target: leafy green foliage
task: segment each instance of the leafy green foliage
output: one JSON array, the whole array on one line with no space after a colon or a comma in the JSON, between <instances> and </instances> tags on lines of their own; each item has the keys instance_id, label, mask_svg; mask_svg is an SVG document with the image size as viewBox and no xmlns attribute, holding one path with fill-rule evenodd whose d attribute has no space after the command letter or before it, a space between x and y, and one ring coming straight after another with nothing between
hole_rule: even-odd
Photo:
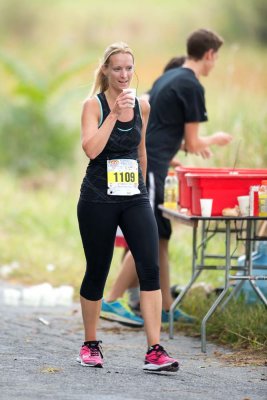
<instances>
[{"instance_id":1,"label":"leafy green foliage","mask_svg":"<svg viewBox=\"0 0 267 400\"><path fill-rule=\"evenodd\" d=\"M52 74L50 70L46 75L39 74L32 68L6 53L0 52L0 64L12 79L12 97L0 98L0 140L2 144L0 154L0 166L7 166L11 170L21 173L37 172L43 169L54 169L73 161L78 137L77 132L73 127L68 125L68 119L63 105L66 100L60 90L65 83L74 75L78 73L86 64L85 60L72 65L61 72L59 64Z\"/></svg>"},{"instance_id":2,"label":"leafy green foliage","mask_svg":"<svg viewBox=\"0 0 267 400\"><path fill-rule=\"evenodd\" d=\"M257 42L263 45L266 43L267 37L267 26L266 22L267 18L267 4L265 0L246 0L246 4L241 0L232 1L230 0L225 0L218 6L225 8L219 12L222 12L220 18L223 34L228 38L234 37L241 41L252 41Z\"/></svg>"}]
</instances>

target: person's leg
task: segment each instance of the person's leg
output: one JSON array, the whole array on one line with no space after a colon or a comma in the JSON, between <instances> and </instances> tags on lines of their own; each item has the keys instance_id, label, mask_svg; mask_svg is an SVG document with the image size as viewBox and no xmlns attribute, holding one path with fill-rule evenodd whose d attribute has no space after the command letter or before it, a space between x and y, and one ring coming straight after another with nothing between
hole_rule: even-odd
<instances>
[{"instance_id":1,"label":"person's leg","mask_svg":"<svg viewBox=\"0 0 267 400\"><path fill-rule=\"evenodd\" d=\"M127 294L128 304L132 311L136 313L140 314L140 290L138 278L137 277L137 282L134 286L127 289Z\"/></svg>"},{"instance_id":2,"label":"person's leg","mask_svg":"<svg viewBox=\"0 0 267 400\"><path fill-rule=\"evenodd\" d=\"M127 326L134 327L143 327L144 322L141 316L135 314L123 299L123 295L128 288L134 281L138 280L135 268L135 264L129 250L126 255L120 272L109 294L102 301L100 316L102 318L117 322Z\"/></svg>"},{"instance_id":3,"label":"person's leg","mask_svg":"<svg viewBox=\"0 0 267 400\"><path fill-rule=\"evenodd\" d=\"M162 292L163 309L162 312L162 322L167 323L169 320L169 316L168 312L173 301L171 294L170 285L169 255L168 248L169 241L172 232L170 220L163 217L161 210L158 208L159 204L163 204L164 196L164 183L165 175L153 172L149 172L147 182L149 196L151 205L156 219L159 237L159 254L160 276L160 285ZM195 321L195 318L188 315L177 308L174 315L174 320L191 323Z\"/></svg>"},{"instance_id":4,"label":"person's leg","mask_svg":"<svg viewBox=\"0 0 267 400\"><path fill-rule=\"evenodd\" d=\"M125 292L128 288L132 287L132 283L135 282L137 277L135 263L132 255L129 250L124 258L121 269L109 293L106 297L106 301L114 301L119 298L123 296ZM171 305L173 301L170 290L170 279L169 262L168 247L169 241L166 239L159 239L159 254L160 286L162 293L162 305L164 310L169 310Z\"/></svg>"},{"instance_id":5,"label":"person's leg","mask_svg":"<svg viewBox=\"0 0 267 400\"><path fill-rule=\"evenodd\" d=\"M137 277L135 263L132 255L129 250L123 260L122 266L119 274L116 279L115 283L113 285L111 290L106 298L107 301L114 301L119 298L123 296L125 292L131 285ZM162 293L162 305L164 310L169 310L171 305L173 301L170 290L170 274L169 267L168 244L170 242L166 239L160 239L159 244L160 286Z\"/></svg>"},{"instance_id":6,"label":"person's leg","mask_svg":"<svg viewBox=\"0 0 267 400\"><path fill-rule=\"evenodd\" d=\"M84 329L84 341L93 341L97 340L96 335L97 328L100 314L101 306L101 299L97 301L92 301L80 296L80 300L82 312L83 321Z\"/></svg>"},{"instance_id":7,"label":"person's leg","mask_svg":"<svg viewBox=\"0 0 267 400\"><path fill-rule=\"evenodd\" d=\"M123 296L126 290L131 287L135 287L134 283L138 282L138 276L137 278L135 263L132 255L129 250L123 260L122 264L121 269L110 291L106 297L106 301L110 302L114 301ZM170 291L170 277L169 270L168 247L168 239L160 239L159 244L159 253L160 275L160 286L162 293L163 309L168 310L173 302Z\"/></svg>"},{"instance_id":8,"label":"person's leg","mask_svg":"<svg viewBox=\"0 0 267 400\"><path fill-rule=\"evenodd\" d=\"M160 289L159 290L149 291L140 291L140 302L142 314L143 318L145 322L145 328L147 339L148 347L152 346L156 344L160 343L161 318L162 302L162 297Z\"/></svg>"},{"instance_id":9,"label":"person's leg","mask_svg":"<svg viewBox=\"0 0 267 400\"><path fill-rule=\"evenodd\" d=\"M141 295L141 304L142 314L145 321L145 328L147 339L148 349L145 358L143 369L150 371L167 371L174 372L178 370L179 366L178 361L168 355L164 348L160 344L161 315L162 305L162 300L161 291L159 287L158 245L158 238L156 222L150 204L144 200L126 209L120 221L120 225L122 229L130 249L134 257L140 283Z\"/></svg>"},{"instance_id":10,"label":"person's leg","mask_svg":"<svg viewBox=\"0 0 267 400\"><path fill-rule=\"evenodd\" d=\"M156 219L158 232L159 236L159 255L160 277L160 287L162 292L162 296L163 308L169 310L173 300L172 299L170 289L170 282L169 259L168 246L170 237L172 232L171 225L170 221L163 217L161 210L158 209L159 204L163 204L164 198L164 183L165 175L152 172L148 172L147 183L148 190L150 202Z\"/></svg>"},{"instance_id":11,"label":"person's leg","mask_svg":"<svg viewBox=\"0 0 267 400\"><path fill-rule=\"evenodd\" d=\"M163 309L165 310L169 310L171 305L173 301L170 290L170 276L169 261L169 257L168 248L169 240L165 239L160 239L159 242L159 253L160 275L160 285L162 293Z\"/></svg>"},{"instance_id":12,"label":"person's leg","mask_svg":"<svg viewBox=\"0 0 267 400\"><path fill-rule=\"evenodd\" d=\"M110 302L114 301L123 296L125 292L129 287L133 287L137 286L138 282L138 278L136 272L135 263L132 256L130 251L127 252L123 259L120 271L109 293L105 298L106 301Z\"/></svg>"},{"instance_id":13,"label":"person's leg","mask_svg":"<svg viewBox=\"0 0 267 400\"><path fill-rule=\"evenodd\" d=\"M85 341L95 341L97 327L101 306L101 301L105 284L109 270L112 257L118 217L118 211L110 204L104 204L88 203L84 201L79 201L78 206L78 216L80 232L82 240L87 264L85 275L80 289L82 313L85 333Z\"/></svg>"},{"instance_id":14,"label":"person's leg","mask_svg":"<svg viewBox=\"0 0 267 400\"><path fill-rule=\"evenodd\" d=\"M149 202L143 199L139 202L135 201L125 208L124 212L120 220L120 225L134 258L138 276L139 277L141 293L141 305L142 315L144 319L148 346L152 346L160 342L162 299L161 292L159 286L158 246L158 238L156 222L152 211Z\"/></svg>"},{"instance_id":15,"label":"person's leg","mask_svg":"<svg viewBox=\"0 0 267 400\"><path fill-rule=\"evenodd\" d=\"M106 301L110 302L115 300L123 296L126 290L131 287L136 287L132 284L134 284L138 278L136 273L136 269L134 260L130 251L128 251L123 260L122 264L121 269L110 291L106 297ZM173 301L170 290L170 277L169 268L168 245L169 241L166 239L159 239L159 254L160 276L160 286L162 293L163 309L168 311Z\"/></svg>"}]
</instances>

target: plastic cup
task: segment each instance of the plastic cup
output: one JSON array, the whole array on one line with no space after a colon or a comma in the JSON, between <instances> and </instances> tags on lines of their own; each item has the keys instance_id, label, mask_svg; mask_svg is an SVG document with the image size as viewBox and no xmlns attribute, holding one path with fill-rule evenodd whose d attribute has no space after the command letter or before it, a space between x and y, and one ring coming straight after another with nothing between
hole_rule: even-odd
<instances>
[{"instance_id":1,"label":"plastic cup","mask_svg":"<svg viewBox=\"0 0 267 400\"><path fill-rule=\"evenodd\" d=\"M210 217L212 212L212 207L213 199L200 199L201 215L201 216L206 217Z\"/></svg>"},{"instance_id":2,"label":"plastic cup","mask_svg":"<svg viewBox=\"0 0 267 400\"><path fill-rule=\"evenodd\" d=\"M127 93L131 96L132 100L131 105L129 105L129 107L134 108L135 104L136 90L135 88L126 88L128 89L123 89L123 92L126 93Z\"/></svg>"},{"instance_id":3,"label":"plastic cup","mask_svg":"<svg viewBox=\"0 0 267 400\"><path fill-rule=\"evenodd\" d=\"M249 196L247 195L245 196L238 196L237 198L239 206L241 216L249 216Z\"/></svg>"}]
</instances>

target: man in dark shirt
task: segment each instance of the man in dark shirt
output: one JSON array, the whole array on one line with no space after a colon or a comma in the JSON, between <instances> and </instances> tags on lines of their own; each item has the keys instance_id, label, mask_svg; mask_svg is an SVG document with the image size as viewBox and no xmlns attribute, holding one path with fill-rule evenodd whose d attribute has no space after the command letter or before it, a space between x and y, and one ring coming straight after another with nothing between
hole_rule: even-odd
<instances>
[{"instance_id":1,"label":"man in dark shirt","mask_svg":"<svg viewBox=\"0 0 267 400\"><path fill-rule=\"evenodd\" d=\"M204 91L202 86L192 70L185 67L168 71L159 78L155 83L150 93L150 101L151 109L147 131L147 153L149 162L151 167L158 166L164 170L164 174L166 177L169 160L177 153L181 145L184 135L185 124L189 122L200 122L207 121L207 114L205 106Z\"/></svg>"},{"instance_id":2,"label":"man in dark shirt","mask_svg":"<svg viewBox=\"0 0 267 400\"><path fill-rule=\"evenodd\" d=\"M219 49L223 43L222 39L215 33L205 29L201 29L192 33L187 40L187 59L182 67L174 70L170 70L157 79L150 93L150 102L151 108L147 131L147 184L151 202L157 220L160 243L160 263L161 285L163 300L163 310L168 311L173 301L170 292L168 253L168 244L171 234L171 225L169 220L163 217L158 205L164 202L164 181L167 174L170 161L180 148L188 152L201 154L205 158L211 157L210 145L226 145L232 140L231 135L223 132L218 132L206 137L199 136L199 123L207 121L204 89L199 80L200 76L207 76L215 64Z\"/></svg>"}]
</instances>

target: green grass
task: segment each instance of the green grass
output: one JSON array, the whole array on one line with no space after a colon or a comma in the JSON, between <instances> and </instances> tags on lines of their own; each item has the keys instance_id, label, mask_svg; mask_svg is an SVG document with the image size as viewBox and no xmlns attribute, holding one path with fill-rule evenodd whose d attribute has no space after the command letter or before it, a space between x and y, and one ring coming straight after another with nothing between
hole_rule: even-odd
<instances>
[{"instance_id":1,"label":"green grass","mask_svg":"<svg viewBox=\"0 0 267 400\"><path fill-rule=\"evenodd\" d=\"M233 350L249 349L262 351L267 356L267 315L265 306L261 304L247 305L241 297L239 299L230 301L224 309L218 308L212 316L207 322L207 339L222 345L230 345ZM215 294L207 297L201 289L196 289L191 291L183 301L183 308L193 315L198 316L199 322L190 327L179 326L178 330L182 330L189 335L200 335L201 321L215 299Z\"/></svg>"}]
</instances>

